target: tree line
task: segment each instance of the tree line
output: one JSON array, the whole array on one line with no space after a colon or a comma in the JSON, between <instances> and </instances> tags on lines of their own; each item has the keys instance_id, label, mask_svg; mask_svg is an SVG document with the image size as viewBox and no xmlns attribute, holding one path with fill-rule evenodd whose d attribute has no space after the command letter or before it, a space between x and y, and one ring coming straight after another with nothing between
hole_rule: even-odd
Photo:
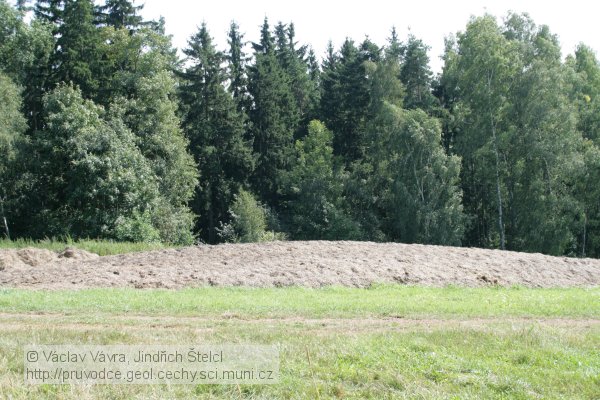
<instances>
[{"instance_id":1,"label":"tree line","mask_svg":"<svg viewBox=\"0 0 600 400\"><path fill-rule=\"evenodd\" d=\"M309 46L297 43L294 24L262 22L259 42L249 44L235 21L229 27L227 49L217 48L205 22L197 29L180 58L164 28L164 20L146 21L139 15L141 7L128 0L108 0L100 5L91 0L56 0L18 1L16 5L0 0L0 232L14 238L68 237L175 243L280 240L361 240L470 246L575 256L600 256L600 65L593 51L583 44L564 60L558 39L547 26L538 26L525 14L509 14L500 22L490 15L471 18L464 30L446 39L443 71L435 77L429 66L428 47L414 35L401 41L394 28L383 47L367 38L360 43L347 38L338 50L330 42L322 61Z\"/></svg>"}]
</instances>

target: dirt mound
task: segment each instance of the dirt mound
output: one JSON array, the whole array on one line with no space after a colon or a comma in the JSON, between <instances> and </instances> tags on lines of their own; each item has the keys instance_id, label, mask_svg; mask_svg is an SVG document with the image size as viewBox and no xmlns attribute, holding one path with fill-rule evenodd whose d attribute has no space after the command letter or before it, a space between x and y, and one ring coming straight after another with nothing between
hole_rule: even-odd
<instances>
[{"instance_id":1,"label":"dirt mound","mask_svg":"<svg viewBox=\"0 0 600 400\"><path fill-rule=\"evenodd\" d=\"M74 248L68 247L62 252L58 254L58 258L64 259L79 260L92 260L100 257L96 254L92 253L82 250Z\"/></svg>"},{"instance_id":2,"label":"dirt mound","mask_svg":"<svg viewBox=\"0 0 600 400\"><path fill-rule=\"evenodd\" d=\"M91 260L99 258L98 254L91 253L86 251L68 247L63 251L58 253L49 250L32 248L16 249L0 249L0 270L5 270L11 268L36 267L44 267L60 261L64 259L79 261Z\"/></svg>"},{"instance_id":3,"label":"dirt mound","mask_svg":"<svg viewBox=\"0 0 600 400\"><path fill-rule=\"evenodd\" d=\"M57 254L51 251L47 250L31 248L26 248L24 249L16 249L0 250L0 269L5 269L12 266L26 266L35 267L53 262L57 260L58 256Z\"/></svg>"},{"instance_id":4,"label":"dirt mound","mask_svg":"<svg viewBox=\"0 0 600 400\"><path fill-rule=\"evenodd\" d=\"M60 254L39 250L0 250L0 286L51 289L105 287L174 288L205 286L238 286L261 287L302 286L309 287L337 286L366 287L378 283L394 283L414 285L439 286L453 285L477 287L495 285L507 286L520 285L531 287L589 287L600 286L600 260L569 258L490 250L417 245L346 242L276 242L264 244L249 244L193 247L105 257L101 257L70 248Z\"/></svg>"}]
</instances>

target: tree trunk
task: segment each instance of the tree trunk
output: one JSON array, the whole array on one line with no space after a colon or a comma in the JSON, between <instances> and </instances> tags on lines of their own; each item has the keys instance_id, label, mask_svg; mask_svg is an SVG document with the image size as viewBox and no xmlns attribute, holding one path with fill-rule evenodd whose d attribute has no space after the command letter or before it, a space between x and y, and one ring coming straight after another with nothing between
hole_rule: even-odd
<instances>
[{"instance_id":1,"label":"tree trunk","mask_svg":"<svg viewBox=\"0 0 600 400\"><path fill-rule=\"evenodd\" d=\"M582 257L585 258L586 256L586 250L587 230L587 213L584 213L584 219L583 234L582 253Z\"/></svg>"},{"instance_id":2,"label":"tree trunk","mask_svg":"<svg viewBox=\"0 0 600 400\"><path fill-rule=\"evenodd\" d=\"M209 239L208 240L210 244L216 244L216 225L214 219L214 208L216 205L215 199L214 192L212 185L209 185L210 195L209 193L210 203L208 210Z\"/></svg>"},{"instance_id":3,"label":"tree trunk","mask_svg":"<svg viewBox=\"0 0 600 400\"><path fill-rule=\"evenodd\" d=\"M4 207L4 198L0 197L0 212L2 217L4 228L6 235L7 239L10 240L10 232L8 227L7 220L5 216Z\"/></svg>"},{"instance_id":4,"label":"tree trunk","mask_svg":"<svg viewBox=\"0 0 600 400\"><path fill-rule=\"evenodd\" d=\"M501 189L500 184L500 161L497 137L496 130L496 126L491 108L491 104L488 104L491 129L492 133L496 166L496 183L498 207L498 221L500 237L500 244L501 250L506 250L505 239L505 234L503 216L503 206ZM494 71L489 71L487 79L488 90L491 94L491 83Z\"/></svg>"},{"instance_id":5,"label":"tree trunk","mask_svg":"<svg viewBox=\"0 0 600 400\"><path fill-rule=\"evenodd\" d=\"M503 216L503 206L501 189L500 184L500 176L499 172L500 166L500 162L495 125L492 118L491 125L494 145L494 149L496 164L496 184L498 204L498 219L500 238L500 244L501 250L506 250L505 241L505 236Z\"/></svg>"}]
</instances>

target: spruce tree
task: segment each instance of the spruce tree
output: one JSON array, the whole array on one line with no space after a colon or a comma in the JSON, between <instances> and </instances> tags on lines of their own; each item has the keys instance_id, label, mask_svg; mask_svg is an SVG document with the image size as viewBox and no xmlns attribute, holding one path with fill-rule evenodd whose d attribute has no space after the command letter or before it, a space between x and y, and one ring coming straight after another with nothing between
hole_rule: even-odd
<instances>
[{"instance_id":1,"label":"spruce tree","mask_svg":"<svg viewBox=\"0 0 600 400\"><path fill-rule=\"evenodd\" d=\"M287 26L280 21L276 25L274 30L275 40L275 52L281 68L288 72L293 62L294 56L295 56L292 52L292 46L289 41L287 30Z\"/></svg>"},{"instance_id":2,"label":"spruce tree","mask_svg":"<svg viewBox=\"0 0 600 400\"><path fill-rule=\"evenodd\" d=\"M300 135L304 135L310 121L315 118L318 104L318 78L319 70L315 55L309 47L305 46L298 47L295 35L295 26L291 22L287 27L287 51L289 62L284 68L290 78L291 90L294 96L299 117L299 125L296 133Z\"/></svg>"},{"instance_id":3,"label":"spruce tree","mask_svg":"<svg viewBox=\"0 0 600 400\"><path fill-rule=\"evenodd\" d=\"M54 70L52 78L54 82L71 82L81 88L84 97L93 99L99 86L97 73L101 56L99 52L100 37L99 32L94 23L93 5L91 0L66 0L63 15L63 21L58 30L59 35L52 61Z\"/></svg>"},{"instance_id":4,"label":"spruce tree","mask_svg":"<svg viewBox=\"0 0 600 400\"><path fill-rule=\"evenodd\" d=\"M253 44L255 52L255 63L249 67L249 92L253 99L253 106L249 114L252 125L253 148L257 158L255 171L252 181L256 193L260 196L261 200L271 206L276 204L280 194L281 174L289 168L293 149L293 135L298 126L299 117L296 111L295 100L290 88L289 77L281 67L275 52L275 42L271 34L267 18L265 19L261 32L261 41Z\"/></svg>"},{"instance_id":5,"label":"spruce tree","mask_svg":"<svg viewBox=\"0 0 600 400\"><path fill-rule=\"evenodd\" d=\"M403 56L405 49L399 38L395 27L392 27L391 34L390 38L388 38L388 44L385 49L385 59L393 61L399 63L397 64L402 64Z\"/></svg>"},{"instance_id":6,"label":"spruce tree","mask_svg":"<svg viewBox=\"0 0 600 400\"><path fill-rule=\"evenodd\" d=\"M318 105L320 120L325 123L330 130L334 130L334 113L338 106L341 99L341 94L339 88L339 79L338 75L339 61L338 55L335 51L333 44L330 40L327 45L326 54L321 66L320 81L319 105Z\"/></svg>"},{"instance_id":7,"label":"spruce tree","mask_svg":"<svg viewBox=\"0 0 600 400\"><path fill-rule=\"evenodd\" d=\"M308 66L309 88L309 102L312 108L310 111L310 116L317 116L320 99L321 72L318 60L316 55L313 49L309 48L307 57L306 61Z\"/></svg>"},{"instance_id":8,"label":"spruce tree","mask_svg":"<svg viewBox=\"0 0 600 400\"><path fill-rule=\"evenodd\" d=\"M295 29L293 23L286 25L280 22L275 27L276 49L276 54L280 67L287 77L291 92L294 98L294 108L293 113L298 117L298 125L295 132L298 136L300 130L304 130L309 121L307 120L309 113L314 107L310 100L314 98L311 94L311 84L308 70L309 66L305 58L306 47L296 49L297 44L295 40Z\"/></svg>"},{"instance_id":9,"label":"spruce tree","mask_svg":"<svg viewBox=\"0 0 600 400\"><path fill-rule=\"evenodd\" d=\"M338 56L334 55L330 49L328 57L323 66L323 89L321 97L321 118L334 135L334 154L342 156L348 164L361 158L364 153L364 130L367 119L369 105L370 101L369 86L365 68L365 61L377 57L377 53L370 44L366 42L362 52L357 48L352 40L346 39Z\"/></svg>"},{"instance_id":10,"label":"spruce tree","mask_svg":"<svg viewBox=\"0 0 600 400\"><path fill-rule=\"evenodd\" d=\"M360 44L359 48L360 54L359 58L362 63L369 61L375 63L381 62L382 54L381 48L378 45L371 41L369 37L366 37L364 41Z\"/></svg>"},{"instance_id":11,"label":"spruce tree","mask_svg":"<svg viewBox=\"0 0 600 400\"><path fill-rule=\"evenodd\" d=\"M50 23L57 29L62 22L63 13L67 0L36 0L36 3L34 7L34 13L37 19L43 20Z\"/></svg>"},{"instance_id":12,"label":"spruce tree","mask_svg":"<svg viewBox=\"0 0 600 400\"><path fill-rule=\"evenodd\" d=\"M143 5L139 6L134 6L134 1L126 0L106 0L105 5L99 7L100 15L100 21L104 24L119 29L124 28L132 31L135 30L141 26L143 22L143 18L138 14L143 9Z\"/></svg>"},{"instance_id":13,"label":"spruce tree","mask_svg":"<svg viewBox=\"0 0 600 400\"><path fill-rule=\"evenodd\" d=\"M29 6L30 0L17 0L16 3L16 7L19 11L24 13L28 12L32 10L32 8L33 7Z\"/></svg>"},{"instance_id":14,"label":"spruce tree","mask_svg":"<svg viewBox=\"0 0 600 400\"><path fill-rule=\"evenodd\" d=\"M180 92L185 111L183 122L184 130L190 141L190 148L198 165L199 173L202 178L192 202L192 209L199 218L196 226L203 239L210 243L216 243L218 239L218 228L229 223L229 209L252 169L251 145L244 141L244 117L236 108L236 103L225 88L228 78L226 71L222 66L225 59L224 54L216 50L205 23L190 40L184 52L191 64L181 76L184 82Z\"/></svg>"},{"instance_id":15,"label":"spruce tree","mask_svg":"<svg viewBox=\"0 0 600 400\"><path fill-rule=\"evenodd\" d=\"M427 112L431 111L435 104L435 98L432 93L432 72L429 66L429 58L427 54L428 48L423 42L412 35L410 35L407 42L400 74L400 78L406 89L406 95L404 101L404 106L409 109L415 109L420 108Z\"/></svg>"},{"instance_id":16,"label":"spruce tree","mask_svg":"<svg viewBox=\"0 0 600 400\"><path fill-rule=\"evenodd\" d=\"M248 80L246 70L248 59L244 49L244 35L240 32L239 27L235 22L231 22L228 34L228 40L229 48L225 57L228 63L229 85L229 90L237 104L238 112L247 113L251 105L251 101L248 94Z\"/></svg>"}]
</instances>

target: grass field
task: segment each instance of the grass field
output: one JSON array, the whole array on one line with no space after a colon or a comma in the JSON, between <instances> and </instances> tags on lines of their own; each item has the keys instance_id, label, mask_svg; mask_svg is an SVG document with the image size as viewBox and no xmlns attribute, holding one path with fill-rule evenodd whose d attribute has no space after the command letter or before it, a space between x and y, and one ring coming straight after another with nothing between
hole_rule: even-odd
<instances>
[{"instance_id":1,"label":"grass field","mask_svg":"<svg viewBox=\"0 0 600 400\"><path fill-rule=\"evenodd\" d=\"M78 291L31 291L0 289L0 399L188 399L369 399L481 399L600 399L600 289L506 289L424 288L393 286L378 286L370 289L331 288L314 290L297 288L273 289L234 289L212 288L175 291L97 290ZM23 345L34 344L278 344L281 350L281 382L274 386L104 386L82 387L58 386L26 386L23 381Z\"/></svg>"},{"instance_id":2,"label":"grass field","mask_svg":"<svg viewBox=\"0 0 600 400\"><path fill-rule=\"evenodd\" d=\"M0 239L0 249L18 249L31 247L32 248L44 249L54 251L61 251L68 247L72 247L94 253L103 256L114 255L153 250L164 249L162 248L170 247L160 243L140 243L116 242L105 240L73 240L69 238L64 238L60 239L47 239L38 241L23 239L14 240Z\"/></svg>"}]
</instances>

